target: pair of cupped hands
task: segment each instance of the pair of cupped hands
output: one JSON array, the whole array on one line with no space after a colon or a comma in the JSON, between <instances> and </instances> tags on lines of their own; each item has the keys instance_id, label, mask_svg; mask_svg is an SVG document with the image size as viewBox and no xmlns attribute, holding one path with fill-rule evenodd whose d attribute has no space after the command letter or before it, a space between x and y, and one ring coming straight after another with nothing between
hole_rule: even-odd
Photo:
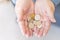
<instances>
[{"instance_id":1,"label":"pair of cupped hands","mask_svg":"<svg viewBox=\"0 0 60 40\"><path fill-rule=\"evenodd\" d=\"M45 36L48 32L50 28L51 24L52 21L53 23L56 22L55 17L54 19L54 14L55 8L53 2L50 0L36 0L35 4L33 1L34 0L17 0L16 2L15 11L17 16L17 20L20 27L21 31L25 36L29 36L29 37L33 35L33 31L38 37L43 36ZM28 22L26 21L27 19L27 14L28 14L31 13L40 14L42 19L41 19L43 22L43 27L41 29L37 28L34 28L33 30L29 28L28 27Z\"/></svg>"}]
</instances>

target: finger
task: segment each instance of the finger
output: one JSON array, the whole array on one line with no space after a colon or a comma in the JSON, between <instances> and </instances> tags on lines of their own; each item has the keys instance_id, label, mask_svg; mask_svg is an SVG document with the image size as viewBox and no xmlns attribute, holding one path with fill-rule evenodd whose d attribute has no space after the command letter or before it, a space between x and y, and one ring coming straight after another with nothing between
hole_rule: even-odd
<instances>
[{"instance_id":1,"label":"finger","mask_svg":"<svg viewBox=\"0 0 60 40\"><path fill-rule=\"evenodd\" d=\"M42 28L39 29L38 37L42 37L43 36L43 32L45 25L44 21L42 21Z\"/></svg>"},{"instance_id":2,"label":"finger","mask_svg":"<svg viewBox=\"0 0 60 40\"><path fill-rule=\"evenodd\" d=\"M33 32L32 31L28 26L28 22L24 21L22 24L22 28L21 31L23 31L23 35L25 35L27 37L31 37Z\"/></svg>"},{"instance_id":3,"label":"finger","mask_svg":"<svg viewBox=\"0 0 60 40\"><path fill-rule=\"evenodd\" d=\"M26 35L27 28L28 30L26 23L23 21L19 22L18 23L20 28L23 34L24 32Z\"/></svg>"},{"instance_id":4,"label":"finger","mask_svg":"<svg viewBox=\"0 0 60 40\"><path fill-rule=\"evenodd\" d=\"M33 32L31 28L29 31L30 35L29 36L30 38L33 34Z\"/></svg>"},{"instance_id":5,"label":"finger","mask_svg":"<svg viewBox=\"0 0 60 40\"><path fill-rule=\"evenodd\" d=\"M43 32L43 36L45 36L48 32L49 31L51 22L48 22L48 20L45 24L45 26Z\"/></svg>"},{"instance_id":6,"label":"finger","mask_svg":"<svg viewBox=\"0 0 60 40\"><path fill-rule=\"evenodd\" d=\"M43 33L43 28L41 28L38 33L38 37L42 37Z\"/></svg>"},{"instance_id":7,"label":"finger","mask_svg":"<svg viewBox=\"0 0 60 40\"><path fill-rule=\"evenodd\" d=\"M52 22L56 22L55 18L54 17L54 12L50 11L49 12L45 11L45 14L48 19Z\"/></svg>"},{"instance_id":8,"label":"finger","mask_svg":"<svg viewBox=\"0 0 60 40\"><path fill-rule=\"evenodd\" d=\"M32 32L33 34L32 30L28 27L28 22L25 22L25 25L23 25L27 27L23 28L26 30L26 34L28 37L32 36Z\"/></svg>"},{"instance_id":9,"label":"finger","mask_svg":"<svg viewBox=\"0 0 60 40\"><path fill-rule=\"evenodd\" d=\"M41 37L39 35L40 29L38 27L38 30L36 32L36 36Z\"/></svg>"},{"instance_id":10,"label":"finger","mask_svg":"<svg viewBox=\"0 0 60 40\"><path fill-rule=\"evenodd\" d=\"M53 12L49 11L48 13L48 10L45 10L44 12L44 16L45 16L52 22L56 22L56 20L55 20Z\"/></svg>"},{"instance_id":11,"label":"finger","mask_svg":"<svg viewBox=\"0 0 60 40\"><path fill-rule=\"evenodd\" d=\"M49 0L46 8L44 11L45 15L48 17L51 22L56 22L55 18L54 17L55 8L53 3L50 1Z\"/></svg>"},{"instance_id":12,"label":"finger","mask_svg":"<svg viewBox=\"0 0 60 40\"><path fill-rule=\"evenodd\" d=\"M31 37L33 34L33 32L29 27L26 34L27 37Z\"/></svg>"},{"instance_id":13,"label":"finger","mask_svg":"<svg viewBox=\"0 0 60 40\"><path fill-rule=\"evenodd\" d=\"M22 34L27 37L30 35L29 32L28 28L26 24L26 22L22 21L20 22L19 23L19 24Z\"/></svg>"},{"instance_id":14,"label":"finger","mask_svg":"<svg viewBox=\"0 0 60 40\"><path fill-rule=\"evenodd\" d=\"M39 30L37 27L34 27L34 33L36 37Z\"/></svg>"},{"instance_id":15,"label":"finger","mask_svg":"<svg viewBox=\"0 0 60 40\"><path fill-rule=\"evenodd\" d=\"M27 29L26 34L25 33L26 37L30 37L31 35L31 33L29 29Z\"/></svg>"}]
</instances>

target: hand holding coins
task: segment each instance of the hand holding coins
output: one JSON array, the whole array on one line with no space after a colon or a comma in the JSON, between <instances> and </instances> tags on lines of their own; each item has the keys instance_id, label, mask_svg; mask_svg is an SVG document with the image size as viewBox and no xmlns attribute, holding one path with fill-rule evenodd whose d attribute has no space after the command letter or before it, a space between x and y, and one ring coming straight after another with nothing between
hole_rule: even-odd
<instances>
[{"instance_id":1,"label":"hand holding coins","mask_svg":"<svg viewBox=\"0 0 60 40\"><path fill-rule=\"evenodd\" d=\"M29 37L33 35L34 34L36 34L38 36L45 36L48 32L48 31L50 28L51 22L56 22L54 18L54 13L55 9L54 5L51 0L36 0L35 5L34 2L31 0L17 0L15 8L15 11L17 15L18 24L19 24L21 30L25 36L29 36Z\"/></svg>"}]
</instances>

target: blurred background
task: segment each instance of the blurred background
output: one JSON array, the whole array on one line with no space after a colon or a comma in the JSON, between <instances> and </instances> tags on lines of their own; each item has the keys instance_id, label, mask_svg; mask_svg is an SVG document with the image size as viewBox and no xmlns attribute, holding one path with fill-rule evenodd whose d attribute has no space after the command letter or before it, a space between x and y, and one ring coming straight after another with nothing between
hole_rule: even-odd
<instances>
[{"instance_id":1,"label":"blurred background","mask_svg":"<svg viewBox=\"0 0 60 40\"><path fill-rule=\"evenodd\" d=\"M27 38L21 34L20 29L17 23L16 18L17 20L16 15L14 9L14 5L12 1L10 0L0 0L0 40L60 40L60 4L59 4L54 8L56 8L55 13L55 17L57 22L56 23L52 23L51 27L47 35L47 36L40 38L39 38L35 36L34 36L31 38Z\"/></svg>"}]
</instances>

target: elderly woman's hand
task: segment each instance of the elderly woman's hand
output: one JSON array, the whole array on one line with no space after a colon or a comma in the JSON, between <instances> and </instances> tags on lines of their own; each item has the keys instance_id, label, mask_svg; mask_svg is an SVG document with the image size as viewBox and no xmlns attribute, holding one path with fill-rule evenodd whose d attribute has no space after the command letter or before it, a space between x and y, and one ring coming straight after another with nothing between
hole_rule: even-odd
<instances>
[{"instance_id":1,"label":"elderly woman's hand","mask_svg":"<svg viewBox=\"0 0 60 40\"><path fill-rule=\"evenodd\" d=\"M35 13L38 14L42 15L43 19L42 17L42 24L43 24L42 28L38 30L37 28L36 32L37 36L42 36L46 35L50 27L51 22L56 22L55 18L54 17L54 13L55 9L54 4L50 1L52 0L36 0L35 7Z\"/></svg>"}]
</instances>

